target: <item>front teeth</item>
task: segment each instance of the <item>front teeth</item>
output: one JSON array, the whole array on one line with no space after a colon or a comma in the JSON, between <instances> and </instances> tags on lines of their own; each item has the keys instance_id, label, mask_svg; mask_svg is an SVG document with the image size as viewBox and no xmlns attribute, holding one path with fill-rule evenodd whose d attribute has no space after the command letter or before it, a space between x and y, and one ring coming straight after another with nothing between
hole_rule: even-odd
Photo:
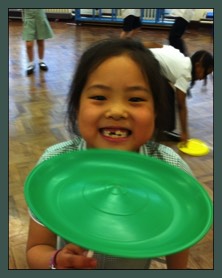
<instances>
[{"instance_id":1,"label":"front teeth","mask_svg":"<svg viewBox=\"0 0 222 278\"><path fill-rule=\"evenodd\" d=\"M102 132L104 136L107 136L113 138L124 138L128 136L128 132L126 131L117 130L115 131L103 130Z\"/></svg>"}]
</instances>

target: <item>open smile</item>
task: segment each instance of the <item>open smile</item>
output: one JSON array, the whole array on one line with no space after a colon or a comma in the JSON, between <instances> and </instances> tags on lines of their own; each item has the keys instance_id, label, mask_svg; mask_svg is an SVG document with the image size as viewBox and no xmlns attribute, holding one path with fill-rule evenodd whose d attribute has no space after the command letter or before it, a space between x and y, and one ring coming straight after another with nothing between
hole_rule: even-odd
<instances>
[{"instance_id":1,"label":"open smile","mask_svg":"<svg viewBox=\"0 0 222 278\"><path fill-rule=\"evenodd\" d=\"M107 138L117 139L121 139L129 137L132 133L132 131L128 129L124 128L114 127L107 127L105 128L100 128L99 130L102 135Z\"/></svg>"}]
</instances>

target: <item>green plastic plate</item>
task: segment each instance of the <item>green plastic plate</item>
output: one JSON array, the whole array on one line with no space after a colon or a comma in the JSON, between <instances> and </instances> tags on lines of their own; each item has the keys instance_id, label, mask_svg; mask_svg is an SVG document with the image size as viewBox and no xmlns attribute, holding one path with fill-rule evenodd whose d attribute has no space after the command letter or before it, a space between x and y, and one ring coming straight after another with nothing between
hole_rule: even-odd
<instances>
[{"instance_id":1,"label":"green plastic plate","mask_svg":"<svg viewBox=\"0 0 222 278\"><path fill-rule=\"evenodd\" d=\"M66 153L50 159L35 167L27 178L25 185L25 198L30 209L39 220L52 231L69 241L86 248L99 252L116 256L132 258L145 258L162 256L178 252L193 245L203 238L210 228L212 223L212 202L204 188L192 177L181 170L157 159L130 152L109 150L93 150Z\"/></svg>"}]
</instances>

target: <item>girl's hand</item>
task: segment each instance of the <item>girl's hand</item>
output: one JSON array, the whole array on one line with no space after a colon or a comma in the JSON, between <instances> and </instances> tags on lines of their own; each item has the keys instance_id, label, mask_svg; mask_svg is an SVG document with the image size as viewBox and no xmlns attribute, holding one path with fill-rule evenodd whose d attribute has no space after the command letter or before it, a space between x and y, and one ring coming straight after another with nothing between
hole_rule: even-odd
<instances>
[{"instance_id":1,"label":"girl's hand","mask_svg":"<svg viewBox=\"0 0 222 278\"><path fill-rule=\"evenodd\" d=\"M92 258L86 257L88 251L80 247L73 244L68 244L57 254L55 263L56 269L92 269L96 268L97 262L95 258Z\"/></svg>"}]
</instances>

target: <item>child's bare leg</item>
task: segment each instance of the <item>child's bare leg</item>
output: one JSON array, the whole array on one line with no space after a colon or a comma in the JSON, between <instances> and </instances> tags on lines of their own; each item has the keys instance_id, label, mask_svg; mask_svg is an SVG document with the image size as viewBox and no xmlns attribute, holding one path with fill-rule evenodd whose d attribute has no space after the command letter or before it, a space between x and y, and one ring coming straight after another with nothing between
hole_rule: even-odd
<instances>
[{"instance_id":1,"label":"child's bare leg","mask_svg":"<svg viewBox=\"0 0 222 278\"><path fill-rule=\"evenodd\" d=\"M26 41L26 49L29 62L33 62L34 60L34 54L33 50L34 46L34 41Z\"/></svg>"},{"instance_id":2,"label":"child's bare leg","mask_svg":"<svg viewBox=\"0 0 222 278\"><path fill-rule=\"evenodd\" d=\"M45 47L44 40L37 40L38 50L39 62L39 66L41 70L46 71L48 70L48 68L45 63L43 59L44 57L44 53Z\"/></svg>"},{"instance_id":3,"label":"child's bare leg","mask_svg":"<svg viewBox=\"0 0 222 278\"><path fill-rule=\"evenodd\" d=\"M133 37L139 32L140 28L135 28L137 29L134 29L127 34L127 37L131 37L129 38Z\"/></svg>"},{"instance_id":4,"label":"child's bare leg","mask_svg":"<svg viewBox=\"0 0 222 278\"><path fill-rule=\"evenodd\" d=\"M127 33L128 32L122 31L120 34L120 38L125 38Z\"/></svg>"},{"instance_id":5,"label":"child's bare leg","mask_svg":"<svg viewBox=\"0 0 222 278\"><path fill-rule=\"evenodd\" d=\"M140 29L141 28L136 28L138 29L134 29L128 32L124 31L121 32L120 37L121 38L131 38L135 36L138 32Z\"/></svg>"},{"instance_id":6,"label":"child's bare leg","mask_svg":"<svg viewBox=\"0 0 222 278\"><path fill-rule=\"evenodd\" d=\"M27 75L29 75L33 73L34 71L34 66L35 68L34 61L34 41L26 41L26 49L29 62L28 65L26 72Z\"/></svg>"},{"instance_id":7,"label":"child's bare leg","mask_svg":"<svg viewBox=\"0 0 222 278\"><path fill-rule=\"evenodd\" d=\"M37 40L38 50L38 55L40 60L43 60L44 56L44 40Z\"/></svg>"}]
</instances>

